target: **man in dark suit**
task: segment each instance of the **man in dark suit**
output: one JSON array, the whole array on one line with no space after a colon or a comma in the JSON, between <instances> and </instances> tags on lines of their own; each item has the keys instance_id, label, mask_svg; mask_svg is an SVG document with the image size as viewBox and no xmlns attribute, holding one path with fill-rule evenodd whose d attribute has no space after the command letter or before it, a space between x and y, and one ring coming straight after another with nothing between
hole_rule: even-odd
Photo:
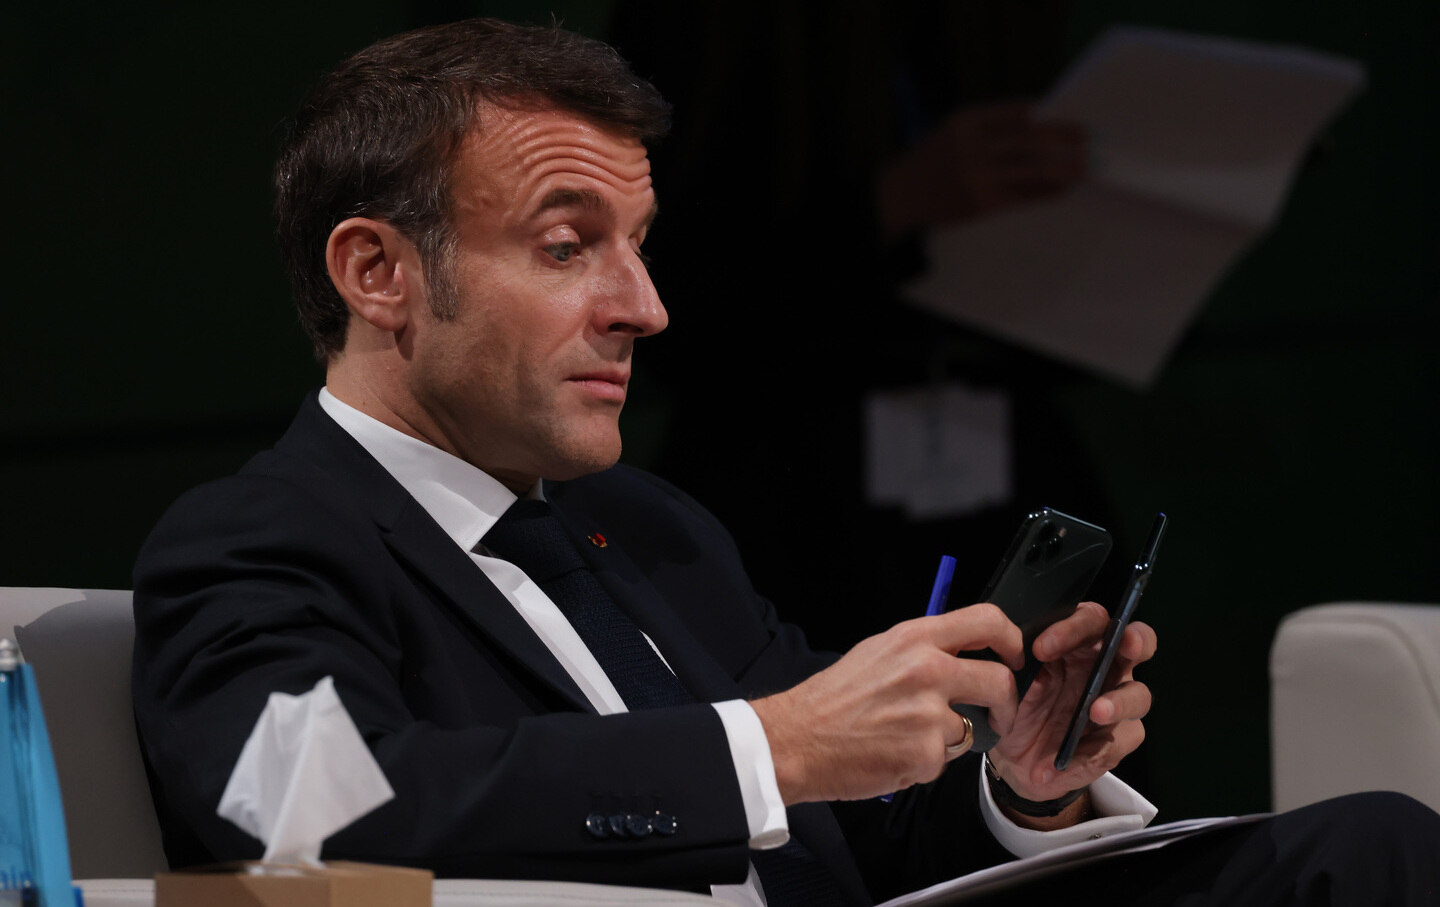
<instances>
[{"instance_id":1,"label":"man in dark suit","mask_svg":"<svg viewBox=\"0 0 1440 907\"><path fill-rule=\"evenodd\" d=\"M399 36L362 51L323 80L300 111L277 170L277 215L303 322L326 366L326 388L306 401L288 434L235 477L197 489L173 506L142 551L136 570L135 712L170 859L178 865L257 855L260 846L214 812L239 750L271 692L303 693L328 674L397 796L327 842L326 856L430 866L441 874L591 880L706 890L746 903L859 903L1009 857L1147 822L1154 809L1106 773L1140 742L1150 693L1130 675L1157 647L1153 631L1137 623L1124 636L1117 682L1090 710L1094 724L1067 772L1049 767L1106 614L1091 603L1041 635L1034 649L1046 666L1022 702L1010 671L1022 661L1019 630L988 604L901 624L836 658L815 654L750 585L731 538L712 516L662 480L619 466L619 421L636 341L667 326L640 250L657 210L644 143L664 131L666 105L605 46L560 32L476 20ZM956 701L988 706L1003 740L981 762ZM955 652L989 648L1003 661L957 660ZM736 313L745 331L764 313Z\"/></svg>"}]
</instances>

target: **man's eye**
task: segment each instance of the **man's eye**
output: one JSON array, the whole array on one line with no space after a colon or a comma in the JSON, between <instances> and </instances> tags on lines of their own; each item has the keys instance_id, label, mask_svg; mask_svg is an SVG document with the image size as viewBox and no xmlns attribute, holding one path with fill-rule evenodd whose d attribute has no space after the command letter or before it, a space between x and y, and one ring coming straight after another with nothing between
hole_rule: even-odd
<instances>
[{"instance_id":1,"label":"man's eye","mask_svg":"<svg viewBox=\"0 0 1440 907\"><path fill-rule=\"evenodd\" d=\"M544 251L557 261L561 262L565 262L571 259L579 251L579 247L577 243L557 243L545 247Z\"/></svg>"}]
</instances>

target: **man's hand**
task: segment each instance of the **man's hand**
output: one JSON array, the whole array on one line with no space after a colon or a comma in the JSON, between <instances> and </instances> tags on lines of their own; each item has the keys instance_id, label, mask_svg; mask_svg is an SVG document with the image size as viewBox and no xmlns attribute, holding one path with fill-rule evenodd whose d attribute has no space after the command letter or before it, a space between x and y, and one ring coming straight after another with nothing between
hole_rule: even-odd
<instances>
[{"instance_id":1,"label":"man's hand","mask_svg":"<svg viewBox=\"0 0 1440 907\"><path fill-rule=\"evenodd\" d=\"M1076 124L1034 121L1029 103L1003 102L961 108L949 114L931 134L883 168L877 181L877 199L882 231L892 239L912 229L927 229L972 219L1017 204L1056 195L1077 183L1085 175L1087 147L1085 131Z\"/></svg>"},{"instance_id":2,"label":"man's hand","mask_svg":"<svg viewBox=\"0 0 1440 907\"><path fill-rule=\"evenodd\" d=\"M1005 730L1016 717L1017 695L1012 671L1023 665L1021 632L995 605L981 604L943 614L904 622L879 635L863 640L835 664L787 691L752 702L769 741L780 792L785 803L874 797L934 779L959 752L946 753L946 747L960 742L965 736L964 720L949 707L953 701L988 706L996 729ZM954 657L957 651L992 649L1006 663Z\"/></svg>"},{"instance_id":3,"label":"man's hand","mask_svg":"<svg viewBox=\"0 0 1440 907\"><path fill-rule=\"evenodd\" d=\"M1133 667L1153 657L1157 647L1156 633L1148 625L1136 622L1126 628L1103 695L1096 698L1088 713L1092 725L1083 736L1069 767L1058 773L1052 764L1075 708L1081 697L1109 619L1104 607L1092 602L1081 603L1074 615L1049 627L1035 639L1034 655L1044 664L1017 711L1013 722L989 755L992 766L1019 796L1033 800L1050 800L1086 786L1113 768L1140 745L1145 735L1142 720L1152 705L1149 688L1133 679Z\"/></svg>"}]
</instances>

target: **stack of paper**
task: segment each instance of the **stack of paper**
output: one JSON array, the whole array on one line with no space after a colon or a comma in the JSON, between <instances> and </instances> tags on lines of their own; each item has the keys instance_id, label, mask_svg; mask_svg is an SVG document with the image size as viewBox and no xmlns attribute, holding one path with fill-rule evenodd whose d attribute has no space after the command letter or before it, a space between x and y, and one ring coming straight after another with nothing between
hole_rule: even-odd
<instances>
[{"instance_id":1,"label":"stack of paper","mask_svg":"<svg viewBox=\"0 0 1440 907\"><path fill-rule=\"evenodd\" d=\"M1022 206L939 231L927 238L930 272L906 288L907 296L923 308L1139 387L1152 380L1202 302L1233 262L1274 224L1297 169L1318 132L1361 87L1365 74L1356 62L1311 51L1132 27L1112 29L1093 45L1037 109L1038 118L1081 123L1089 132L1092 164L1086 181L1058 199Z\"/></svg>"},{"instance_id":2,"label":"stack of paper","mask_svg":"<svg viewBox=\"0 0 1440 907\"><path fill-rule=\"evenodd\" d=\"M1247 816L1193 819L1145 828L1081 842L1027 858L998 865L884 902L877 907L940 907L944 905L956 905L1013 888L1054 873L1076 868L1093 862L1159 848L1203 832L1253 824L1268 818L1270 814L1252 814ZM1100 900L1092 893L1092 900Z\"/></svg>"}]
</instances>

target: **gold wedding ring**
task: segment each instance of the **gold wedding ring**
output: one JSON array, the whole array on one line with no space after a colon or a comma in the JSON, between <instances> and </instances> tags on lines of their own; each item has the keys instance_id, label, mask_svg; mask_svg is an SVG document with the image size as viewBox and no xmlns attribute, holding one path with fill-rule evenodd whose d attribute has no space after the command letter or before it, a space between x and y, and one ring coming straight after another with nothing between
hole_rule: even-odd
<instances>
[{"instance_id":1,"label":"gold wedding ring","mask_svg":"<svg viewBox=\"0 0 1440 907\"><path fill-rule=\"evenodd\" d=\"M970 750L974 743L974 735L973 724L967 716L961 715L961 719L964 724L964 733L960 741L945 748L947 760L957 758Z\"/></svg>"}]
</instances>

